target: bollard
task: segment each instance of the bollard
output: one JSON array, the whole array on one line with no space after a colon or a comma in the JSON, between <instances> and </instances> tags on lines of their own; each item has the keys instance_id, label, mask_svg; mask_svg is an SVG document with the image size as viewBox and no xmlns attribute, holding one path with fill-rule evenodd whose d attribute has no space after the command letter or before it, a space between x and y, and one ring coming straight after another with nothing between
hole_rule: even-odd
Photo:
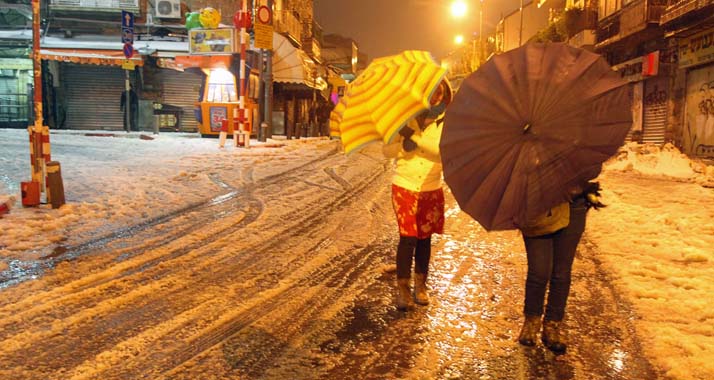
<instances>
[{"instance_id":1,"label":"bollard","mask_svg":"<svg viewBox=\"0 0 714 380\"><path fill-rule=\"evenodd\" d=\"M221 119L221 126L219 134L219 148L224 148L227 136L228 128L228 121L227 119L223 119L222 121Z\"/></svg>"},{"instance_id":2,"label":"bollard","mask_svg":"<svg viewBox=\"0 0 714 380\"><path fill-rule=\"evenodd\" d=\"M39 182L33 181L27 182L21 182L21 198L23 207L31 207L36 206L40 204L40 186Z\"/></svg>"},{"instance_id":3,"label":"bollard","mask_svg":"<svg viewBox=\"0 0 714 380\"><path fill-rule=\"evenodd\" d=\"M65 198L61 172L60 163L56 161L51 161L47 163L47 194L48 202L52 204L52 208L56 209L65 204Z\"/></svg>"},{"instance_id":4,"label":"bollard","mask_svg":"<svg viewBox=\"0 0 714 380\"><path fill-rule=\"evenodd\" d=\"M262 122L260 125L260 140L258 141L265 142L267 141L268 124L266 122Z\"/></svg>"}]
</instances>

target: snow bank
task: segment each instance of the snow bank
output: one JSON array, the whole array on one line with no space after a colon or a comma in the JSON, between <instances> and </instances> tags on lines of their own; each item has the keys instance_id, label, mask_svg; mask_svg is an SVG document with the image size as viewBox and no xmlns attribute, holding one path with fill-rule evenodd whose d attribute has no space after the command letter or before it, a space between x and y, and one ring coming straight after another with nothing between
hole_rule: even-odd
<instances>
[{"instance_id":1,"label":"snow bank","mask_svg":"<svg viewBox=\"0 0 714 380\"><path fill-rule=\"evenodd\" d=\"M628 143L620 150L619 154L606 163L606 170L613 170L625 172L633 172L649 176L668 177L678 179L688 179L709 187L714 187L714 166L708 165L699 160L692 160L673 145L669 143L662 146L647 144Z\"/></svg>"},{"instance_id":2,"label":"snow bank","mask_svg":"<svg viewBox=\"0 0 714 380\"><path fill-rule=\"evenodd\" d=\"M595 244L606 269L613 274L616 284L636 310L639 318L636 324L640 336L644 338L644 348L658 366L666 371L672 378L682 380L714 379L714 309L710 306L714 287L714 190L707 187L714 183L714 168L698 161L692 161L670 145L662 147L627 145L618 156L606 164L599 179L603 185L603 200L609 207L589 213L586 239Z\"/></svg>"}]
</instances>

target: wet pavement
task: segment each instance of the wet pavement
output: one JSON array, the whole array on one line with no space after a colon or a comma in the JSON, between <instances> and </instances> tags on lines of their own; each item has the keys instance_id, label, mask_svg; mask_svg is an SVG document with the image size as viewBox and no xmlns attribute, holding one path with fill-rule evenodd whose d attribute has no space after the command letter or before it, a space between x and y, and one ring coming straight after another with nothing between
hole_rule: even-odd
<instances>
[{"instance_id":1,"label":"wet pavement","mask_svg":"<svg viewBox=\"0 0 714 380\"><path fill-rule=\"evenodd\" d=\"M529 349L516 343L521 321L522 298L526 271L524 246L517 232L487 233L458 209L448 193L446 233L434 239L430 279L432 304L401 313L394 306L392 262L398 236L389 198L390 169L376 149L347 158L335 151L283 174L253 179L252 173L243 173L244 184L226 185L226 196L72 247L62 247L45 258L43 269L7 277L0 293L0 379L448 379L662 379L644 356L632 322L638 317L612 287L610 275L603 270L597 258L597 248L585 238L578 251L566 321L571 341L566 355L556 356L539 344Z\"/></svg>"}]
</instances>

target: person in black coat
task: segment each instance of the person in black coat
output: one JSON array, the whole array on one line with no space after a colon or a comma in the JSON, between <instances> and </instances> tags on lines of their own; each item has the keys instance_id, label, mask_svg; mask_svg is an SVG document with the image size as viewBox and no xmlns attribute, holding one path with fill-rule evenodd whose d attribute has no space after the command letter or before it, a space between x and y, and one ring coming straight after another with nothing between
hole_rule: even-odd
<instances>
[{"instance_id":1,"label":"person in black coat","mask_svg":"<svg viewBox=\"0 0 714 380\"><path fill-rule=\"evenodd\" d=\"M126 106L126 91L121 93L120 107L123 117L123 122L124 130L129 131L138 131L138 96L131 85L129 93L130 103L130 125L131 129L127 128L127 122L125 104Z\"/></svg>"}]
</instances>

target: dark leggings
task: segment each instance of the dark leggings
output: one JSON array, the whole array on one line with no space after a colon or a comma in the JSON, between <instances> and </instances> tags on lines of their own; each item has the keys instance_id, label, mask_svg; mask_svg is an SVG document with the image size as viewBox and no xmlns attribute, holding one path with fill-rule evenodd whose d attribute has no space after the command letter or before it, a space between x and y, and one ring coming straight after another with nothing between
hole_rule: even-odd
<instances>
[{"instance_id":1,"label":"dark leggings","mask_svg":"<svg viewBox=\"0 0 714 380\"><path fill-rule=\"evenodd\" d=\"M526 284L524 314L531 316L542 316L546 288L550 285L544 320L560 321L564 318L565 308L571 283L571 270L575 255L576 249L585 227L586 208L582 201L571 203L569 226L551 234L533 237L524 237L525 246L527 251L528 269Z\"/></svg>"},{"instance_id":2,"label":"dark leggings","mask_svg":"<svg viewBox=\"0 0 714 380\"><path fill-rule=\"evenodd\" d=\"M411 268L412 258L415 262L415 273L423 274L427 274L430 259L431 249L431 238L419 239L412 237L400 236L400 240L397 249L397 278L406 279L411 277Z\"/></svg>"}]
</instances>

